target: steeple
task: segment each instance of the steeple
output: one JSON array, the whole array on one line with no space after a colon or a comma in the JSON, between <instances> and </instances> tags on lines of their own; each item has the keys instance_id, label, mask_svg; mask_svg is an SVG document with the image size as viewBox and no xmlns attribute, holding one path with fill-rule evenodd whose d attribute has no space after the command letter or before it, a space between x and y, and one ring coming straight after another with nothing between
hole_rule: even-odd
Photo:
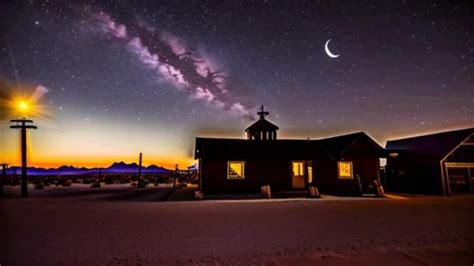
<instances>
[{"instance_id":1,"label":"steeple","mask_svg":"<svg viewBox=\"0 0 474 266\"><path fill-rule=\"evenodd\" d=\"M257 112L259 119L245 130L247 133L247 140L277 140L277 134L278 126L277 126L265 119L265 117L269 115L269 112L265 110L263 105L262 105L259 112Z\"/></svg>"}]
</instances>

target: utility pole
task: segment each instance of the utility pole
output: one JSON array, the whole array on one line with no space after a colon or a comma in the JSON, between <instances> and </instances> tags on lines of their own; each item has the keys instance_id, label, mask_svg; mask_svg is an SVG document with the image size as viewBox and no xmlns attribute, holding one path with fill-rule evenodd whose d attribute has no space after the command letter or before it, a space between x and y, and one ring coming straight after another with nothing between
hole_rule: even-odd
<instances>
[{"instance_id":1,"label":"utility pole","mask_svg":"<svg viewBox=\"0 0 474 266\"><path fill-rule=\"evenodd\" d=\"M21 198L28 198L27 167L27 129L37 129L37 127L33 125L33 120L29 120L25 118L21 119L10 120L10 122L15 124L10 126L10 128L15 129L20 129L21 135L21 157L22 161L21 178Z\"/></svg>"},{"instance_id":2,"label":"utility pole","mask_svg":"<svg viewBox=\"0 0 474 266\"><path fill-rule=\"evenodd\" d=\"M137 183L137 187L140 187L141 172L142 164L142 153L139 153L139 161L138 170Z\"/></svg>"},{"instance_id":3,"label":"utility pole","mask_svg":"<svg viewBox=\"0 0 474 266\"><path fill-rule=\"evenodd\" d=\"M176 164L175 167L174 177L173 180L173 189L176 189L176 182L178 171L178 164Z\"/></svg>"},{"instance_id":4,"label":"utility pole","mask_svg":"<svg viewBox=\"0 0 474 266\"><path fill-rule=\"evenodd\" d=\"M4 196L3 195L4 190L3 187L4 183L6 179L7 174L7 170L8 164L4 163L2 165L2 175L0 181L0 197Z\"/></svg>"},{"instance_id":5,"label":"utility pole","mask_svg":"<svg viewBox=\"0 0 474 266\"><path fill-rule=\"evenodd\" d=\"M99 188L101 186L100 183L101 185L102 177L102 169L99 168L98 177L96 181Z\"/></svg>"}]
</instances>

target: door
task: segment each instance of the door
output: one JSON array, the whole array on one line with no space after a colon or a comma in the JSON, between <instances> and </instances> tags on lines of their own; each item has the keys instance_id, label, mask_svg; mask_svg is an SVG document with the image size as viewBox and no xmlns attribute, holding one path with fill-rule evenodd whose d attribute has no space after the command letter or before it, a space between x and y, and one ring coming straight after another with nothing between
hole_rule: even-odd
<instances>
[{"instance_id":1,"label":"door","mask_svg":"<svg viewBox=\"0 0 474 266\"><path fill-rule=\"evenodd\" d=\"M305 188L305 184L304 165L304 161L292 161L292 188L295 189L303 189Z\"/></svg>"},{"instance_id":2,"label":"door","mask_svg":"<svg viewBox=\"0 0 474 266\"><path fill-rule=\"evenodd\" d=\"M468 167L447 167L447 173L450 186L450 189L455 192L471 192L472 190L472 184L471 169Z\"/></svg>"}]
</instances>

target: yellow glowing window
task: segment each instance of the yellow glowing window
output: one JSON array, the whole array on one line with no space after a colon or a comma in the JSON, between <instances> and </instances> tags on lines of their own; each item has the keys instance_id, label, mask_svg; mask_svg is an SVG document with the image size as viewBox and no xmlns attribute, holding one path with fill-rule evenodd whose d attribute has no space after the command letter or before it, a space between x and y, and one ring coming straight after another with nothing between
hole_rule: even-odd
<instances>
[{"instance_id":1,"label":"yellow glowing window","mask_svg":"<svg viewBox=\"0 0 474 266\"><path fill-rule=\"evenodd\" d=\"M304 166L303 162L293 162L292 167L293 165L293 175L296 176L303 176L304 174Z\"/></svg>"},{"instance_id":2,"label":"yellow glowing window","mask_svg":"<svg viewBox=\"0 0 474 266\"><path fill-rule=\"evenodd\" d=\"M340 161L342 162L338 162L338 168L339 178L342 179L353 179L352 162L344 162Z\"/></svg>"},{"instance_id":3,"label":"yellow glowing window","mask_svg":"<svg viewBox=\"0 0 474 266\"><path fill-rule=\"evenodd\" d=\"M229 161L228 164L228 179L244 179L245 177L245 162L243 161Z\"/></svg>"},{"instance_id":4,"label":"yellow glowing window","mask_svg":"<svg viewBox=\"0 0 474 266\"><path fill-rule=\"evenodd\" d=\"M308 174L308 183L312 183L313 179L313 170L312 166L308 166L307 168Z\"/></svg>"}]
</instances>

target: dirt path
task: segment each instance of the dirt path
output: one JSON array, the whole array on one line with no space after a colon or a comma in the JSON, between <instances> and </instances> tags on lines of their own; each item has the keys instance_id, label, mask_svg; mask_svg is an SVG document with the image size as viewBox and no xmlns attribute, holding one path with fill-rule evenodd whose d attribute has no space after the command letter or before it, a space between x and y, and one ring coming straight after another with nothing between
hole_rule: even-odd
<instances>
[{"instance_id":1,"label":"dirt path","mask_svg":"<svg viewBox=\"0 0 474 266\"><path fill-rule=\"evenodd\" d=\"M255 264L278 265L379 265L472 265L474 261L474 196L445 198L420 198L400 200L303 201L267 202L236 202L214 201L188 202L151 202L90 200L56 197L52 198L0 199L1 252L0 250L0 265L136 265L173 264L250 265Z\"/></svg>"}]
</instances>

